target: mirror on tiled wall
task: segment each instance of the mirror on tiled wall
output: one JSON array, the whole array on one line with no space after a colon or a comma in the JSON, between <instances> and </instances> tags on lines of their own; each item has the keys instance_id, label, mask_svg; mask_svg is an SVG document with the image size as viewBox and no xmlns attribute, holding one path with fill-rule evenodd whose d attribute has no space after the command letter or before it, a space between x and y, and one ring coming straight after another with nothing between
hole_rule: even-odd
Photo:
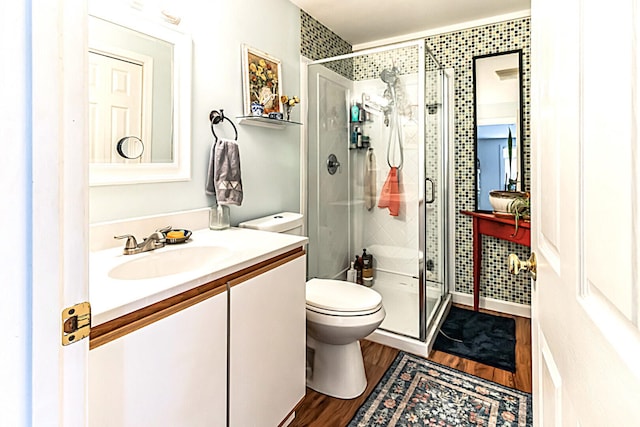
<instances>
[{"instance_id":1,"label":"mirror on tiled wall","mask_svg":"<svg viewBox=\"0 0 640 427\"><path fill-rule=\"evenodd\" d=\"M522 122L522 50L473 57L475 159L476 198L476 211L492 211L489 201L489 193L494 190L516 191L523 189L524 162L522 138L523 129Z\"/></svg>"}]
</instances>

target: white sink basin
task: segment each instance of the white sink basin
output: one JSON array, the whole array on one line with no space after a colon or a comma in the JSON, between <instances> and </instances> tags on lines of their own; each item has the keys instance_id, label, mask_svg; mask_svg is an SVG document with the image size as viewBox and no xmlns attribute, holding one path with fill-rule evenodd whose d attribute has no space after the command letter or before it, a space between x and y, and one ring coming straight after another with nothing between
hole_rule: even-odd
<instances>
[{"instance_id":1,"label":"white sink basin","mask_svg":"<svg viewBox=\"0 0 640 427\"><path fill-rule=\"evenodd\" d=\"M228 248L213 246L201 246L191 247L187 246L169 250L163 250L134 255L131 255L132 259L113 268L108 272L108 276L114 279L125 280L138 280L156 278L183 273L209 266L210 267L214 266L217 262L230 256L232 251Z\"/></svg>"}]
</instances>

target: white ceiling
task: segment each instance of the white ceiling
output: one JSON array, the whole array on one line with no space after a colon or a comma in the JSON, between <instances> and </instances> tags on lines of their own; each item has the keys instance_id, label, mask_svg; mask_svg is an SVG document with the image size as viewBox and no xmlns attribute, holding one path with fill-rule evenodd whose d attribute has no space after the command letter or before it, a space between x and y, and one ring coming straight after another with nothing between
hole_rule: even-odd
<instances>
[{"instance_id":1,"label":"white ceiling","mask_svg":"<svg viewBox=\"0 0 640 427\"><path fill-rule=\"evenodd\" d=\"M528 16L531 0L363 0L289 0L351 44L355 46L371 42L397 38L409 39L414 37L403 37L416 33L426 33L431 30L455 27L461 24L476 21L491 22L493 17L505 15L508 20L509 15Z\"/></svg>"}]
</instances>

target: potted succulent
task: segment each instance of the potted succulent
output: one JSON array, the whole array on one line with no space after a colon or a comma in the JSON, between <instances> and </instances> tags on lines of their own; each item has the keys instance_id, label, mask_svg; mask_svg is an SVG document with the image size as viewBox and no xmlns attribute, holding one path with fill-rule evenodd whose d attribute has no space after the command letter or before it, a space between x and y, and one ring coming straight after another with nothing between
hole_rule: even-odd
<instances>
[{"instance_id":1,"label":"potted succulent","mask_svg":"<svg viewBox=\"0 0 640 427\"><path fill-rule=\"evenodd\" d=\"M527 197L527 193L519 191L510 191L494 190L489 193L489 200L493 208L494 213L499 215L501 214L505 216L512 216L512 212L509 208L510 204L517 199L523 198Z\"/></svg>"},{"instance_id":2,"label":"potted succulent","mask_svg":"<svg viewBox=\"0 0 640 427\"><path fill-rule=\"evenodd\" d=\"M508 129L507 150L508 150L509 166L509 173L505 180L505 191L516 191L517 181L517 173L515 179L511 179L512 173L511 169L512 165L513 149L513 139L510 126Z\"/></svg>"},{"instance_id":3,"label":"potted succulent","mask_svg":"<svg viewBox=\"0 0 640 427\"><path fill-rule=\"evenodd\" d=\"M505 177L504 186L504 190L495 190L490 192L489 196L489 200L494 210L494 213L498 215L513 216L513 213L508 206L517 199L523 200L523 199L528 198L528 193L520 191L516 191L517 183L517 177L512 179L511 169L513 156L513 139L510 127L508 129L507 147L509 171Z\"/></svg>"},{"instance_id":4,"label":"potted succulent","mask_svg":"<svg viewBox=\"0 0 640 427\"><path fill-rule=\"evenodd\" d=\"M280 99L284 109L284 116L285 120L289 121L290 119L290 114L292 109L296 104L300 102L298 96L292 96L290 97L286 95L282 95Z\"/></svg>"},{"instance_id":5,"label":"potted succulent","mask_svg":"<svg viewBox=\"0 0 640 427\"><path fill-rule=\"evenodd\" d=\"M515 222L515 230L513 236L517 234L519 226L519 220L522 219L526 220L530 218L530 195L527 191L524 196L519 196L515 198L508 204L508 208L509 212L513 215Z\"/></svg>"}]
</instances>

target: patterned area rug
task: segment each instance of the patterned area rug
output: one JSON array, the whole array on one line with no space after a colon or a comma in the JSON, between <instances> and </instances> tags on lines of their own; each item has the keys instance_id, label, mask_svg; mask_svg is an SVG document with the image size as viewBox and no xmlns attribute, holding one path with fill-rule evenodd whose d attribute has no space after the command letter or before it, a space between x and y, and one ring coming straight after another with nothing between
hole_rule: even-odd
<instances>
[{"instance_id":1,"label":"patterned area rug","mask_svg":"<svg viewBox=\"0 0 640 427\"><path fill-rule=\"evenodd\" d=\"M532 426L531 394L513 389L461 372L404 352L400 352L381 380L350 422L348 427L365 426L418 426L451 427L463 426L504 427L525 427Z\"/></svg>"}]
</instances>

